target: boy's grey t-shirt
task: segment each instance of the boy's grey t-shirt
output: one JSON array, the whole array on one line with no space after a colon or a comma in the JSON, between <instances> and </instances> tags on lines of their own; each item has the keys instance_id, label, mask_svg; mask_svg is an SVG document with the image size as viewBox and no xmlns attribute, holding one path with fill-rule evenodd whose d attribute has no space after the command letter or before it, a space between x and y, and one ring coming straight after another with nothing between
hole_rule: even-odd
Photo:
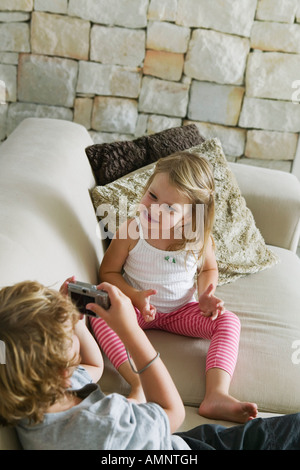
<instances>
[{"instance_id":1,"label":"boy's grey t-shirt","mask_svg":"<svg viewBox=\"0 0 300 470\"><path fill-rule=\"evenodd\" d=\"M171 435L167 416L163 409L155 403L137 404L131 402L119 394L104 395L98 385L93 383L90 377L84 368L78 367L72 378L72 390L76 390L78 394L82 399L81 403L63 412L46 414L43 423L31 426L23 419L17 427L18 435L23 448L33 450L40 449L101 450L185 450L189 449L186 443L178 436Z\"/></svg>"}]
</instances>

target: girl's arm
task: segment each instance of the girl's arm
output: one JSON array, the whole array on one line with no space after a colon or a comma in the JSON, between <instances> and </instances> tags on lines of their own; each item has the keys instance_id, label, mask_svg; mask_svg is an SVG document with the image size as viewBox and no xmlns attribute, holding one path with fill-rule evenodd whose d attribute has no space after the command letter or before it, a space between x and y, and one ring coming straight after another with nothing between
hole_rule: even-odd
<instances>
[{"instance_id":1,"label":"girl's arm","mask_svg":"<svg viewBox=\"0 0 300 470\"><path fill-rule=\"evenodd\" d=\"M150 304L150 296L156 294L156 291L152 289L142 291L133 287L126 282L122 274L122 269L130 251L135 245L138 242L130 236L130 223L132 232L135 227L136 222L132 219L131 219L124 223L116 233L104 255L99 271L99 275L101 282L107 282L116 286L128 297L132 300L133 305L137 307L144 317L145 321L152 321L157 310Z\"/></svg>"},{"instance_id":2,"label":"girl's arm","mask_svg":"<svg viewBox=\"0 0 300 470\"><path fill-rule=\"evenodd\" d=\"M199 304L202 314L206 316L210 316L214 319L220 314L224 311L224 304L222 300L214 296L218 281L218 268L212 239L210 237L206 251L205 258L202 270L199 275L197 281Z\"/></svg>"},{"instance_id":3,"label":"girl's arm","mask_svg":"<svg viewBox=\"0 0 300 470\"><path fill-rule=\"evenodd\" d=\"M122 293L118 288L107 283L102 283L97 287L107 291L109 295L111 303L110 309L106 311L96 304L89 304L87 307L95 312L104 319L107 323L117 334L128 350L138 371L150 364L139 376L142 384L145 396L148 402L153 402L159 404L165 411L168 416L170 424L171 432L175 432L183 421L185 414L183 403L177 390L166 368L160 358L156 358L157 353L148 339L143 330L139 327L134 309L129 298ZM151 363L154 358L156 359Z\"/></svg>"},{"instance_id":4,"label":"girl's arm","mask_svg":"<svg viewBox=\"0 0 300 470\"><path fill-rule=\"evenodd\" d=\"M209 237L208 245L206 251L205 258L203 263L203 267L198 277L198 294L200 295L207 290L207 289L212 283L213 287L212 293L214 293L217 286L218 280L218 268L215 256L212 239Z\"/></svg>"},{"instance_id":5,"label":"girl's arm","mask_svg":"<svg viewBox=\"0 0 300 470\"><path fill-rule=\"evenodd\" d=\"M124 279L122 273L122 269L130 250L134 245L134 240L131 239L129 235L129 224L131 223L132 219L121 226L119 230L117 231L104 255L99 271L99 275L101 282L107 282L116 286L133 301L136 295L139 291L128 284Z\"/></svg>"}]
</instances>

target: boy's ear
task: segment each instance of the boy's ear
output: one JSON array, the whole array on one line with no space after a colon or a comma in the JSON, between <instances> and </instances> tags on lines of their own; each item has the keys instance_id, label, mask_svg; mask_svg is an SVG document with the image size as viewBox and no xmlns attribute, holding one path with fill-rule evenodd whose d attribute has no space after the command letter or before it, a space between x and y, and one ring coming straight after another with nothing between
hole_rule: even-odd
<instances>
[{"instance_id":1,"label":"boy's ear","mask_svg":"<svg viewBox=\"0 0 300 470\"><path fill-rule=\"evenodd\" d=\"M70 370L68 369L61 369L61 374L64 379L66 388L69 388L71 385L71 381Z\"/></svg>"}]
</instances>

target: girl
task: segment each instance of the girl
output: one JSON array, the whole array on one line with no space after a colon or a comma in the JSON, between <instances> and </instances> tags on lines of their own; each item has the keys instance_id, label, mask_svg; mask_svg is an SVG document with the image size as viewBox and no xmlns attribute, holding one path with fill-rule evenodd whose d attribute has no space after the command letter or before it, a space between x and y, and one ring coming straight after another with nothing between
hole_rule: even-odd
<instances>
[{"instance_id":1,"label":"girl","mask_svg":"<svg viewBox=\"0 0 300 470\"><path fill-rule=\"evenodd\" d=\"M166 331L187 336L211 339L206 362L206 393L198 412L208 418L229 420L242 423L257 416L257 407L255 403L240 402L229 394L230 381L235 368L238 351L240 323L236 315L224 309L223 302L214 295L218 278L218 272L211 233L214 219L214 178L209 164L204 158L196 154L180 152L159 160L152 175L147 182L139 207L139 216L128 220L116 233L103 259L100 269L100 279L118 286L131 300L136 310L139 326L144 329L162 329ZM117 336L102 319L91 319L91 324L98 342L110 360L131 386L130 397L142 401L144 397L138 376L132 370L125 348ZM195 296L195 277L198 293L198 300Z\"/></svg>"}]
</instances>

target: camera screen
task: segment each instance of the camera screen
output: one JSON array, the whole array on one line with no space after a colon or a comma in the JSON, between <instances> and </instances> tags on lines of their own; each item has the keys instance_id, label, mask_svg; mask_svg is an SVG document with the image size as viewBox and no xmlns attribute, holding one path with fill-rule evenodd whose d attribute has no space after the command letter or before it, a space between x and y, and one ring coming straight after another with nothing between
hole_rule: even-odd
<instances>
[{"instance_id":1,"label":"camera screen","mask_svg":"<svg viewBox=\"0 0 300 470\"><path fill-rule=\"evenodd\" d=\"M89 303L94 303L95 300L94 297L78 293L71 292L71 297L72 299L75 303L80 313L85 314L89 313L88 314L92 316L98 316L93 312L91 311L86 309L86 305Z\"/></svg>"}]
</instances>

